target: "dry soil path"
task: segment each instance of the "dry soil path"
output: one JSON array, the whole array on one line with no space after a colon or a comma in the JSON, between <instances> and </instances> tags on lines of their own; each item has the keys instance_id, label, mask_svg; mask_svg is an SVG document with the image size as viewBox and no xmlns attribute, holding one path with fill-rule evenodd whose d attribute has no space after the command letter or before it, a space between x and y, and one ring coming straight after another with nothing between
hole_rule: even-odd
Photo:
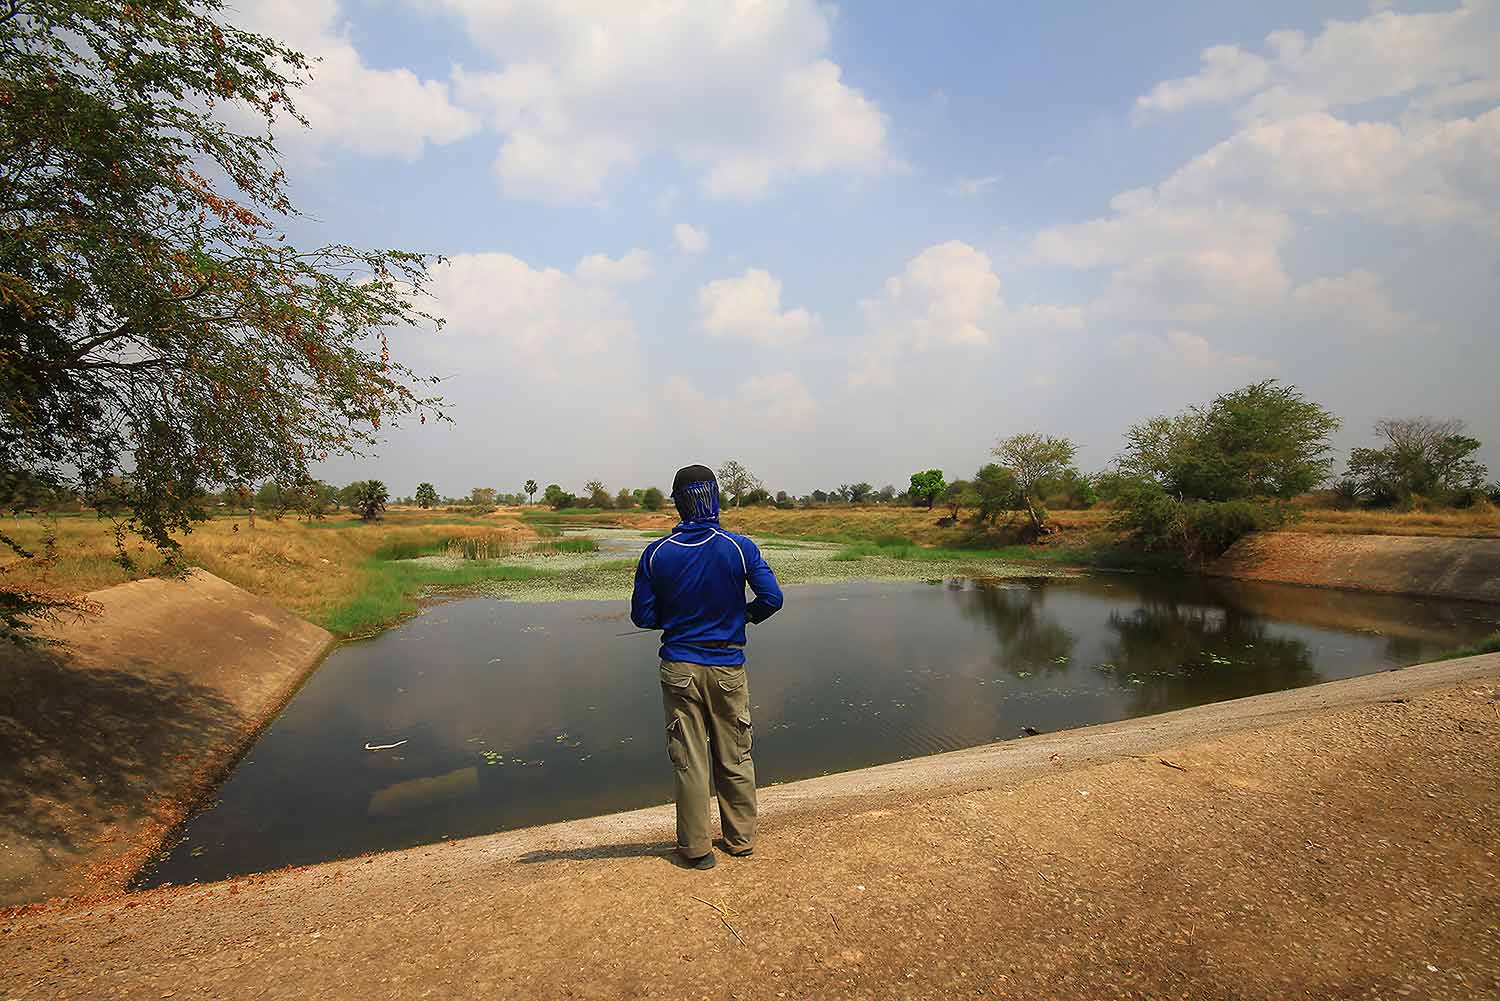
<instances>
[{"instance_id":1,"label":"dry soil path","mask_svg":"<svg viewBox=\"0 0 1500 1001\"><path fill-rule=\"evenodd\" d=\"M675 868L665 857L670 815L658 809L95 904L12 913L0 921L0 998L958 998L1497 998L1500 987L1500 656L1491 655L969 751L767 790L764 841L754 856L702 873Z\"/></svg>"}]
</instances>

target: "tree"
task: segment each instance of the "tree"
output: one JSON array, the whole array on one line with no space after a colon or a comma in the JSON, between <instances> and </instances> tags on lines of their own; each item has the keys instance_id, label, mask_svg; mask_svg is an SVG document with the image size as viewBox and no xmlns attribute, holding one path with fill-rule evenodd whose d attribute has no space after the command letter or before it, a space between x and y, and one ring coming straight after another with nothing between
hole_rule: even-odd
<instances>
[{"instance_id":1,"label":"tree","mask_svg":"<svg viewBox=\"0 0 1500 1001\"><path fill-rule=\"evenodd\" d=\"M204 490L242 482L299 482L311 463L333 453L358 454L376 442L380 430L406 416L443 416L439 401L422 395L424 380L391 358L387 332L434 318L417 306L429 287L428 260L419 254L331 245L301 251L286 240L279 222L296 215L273 140L240 122L302 122L291 95L308 77L309 61L290 47L224 23L224 2L98 3L87 0L11 0L0 7L0 44L5 66L0 112L0 399L0 480L21 472L92 497L120 472L127 472L129 525L171 558L179 545L172 536L202 518Z\"/></svg>"},{"instance_id":2,"label":"tree","mask_svg":"<svg viewBox=\"0 0 1500 1001\"><path fill-rule=\"evenodd\" d=\"M607 509L612 507L612 500L602 480L590 480L585 486L585 490L589 493L588 503L590 507Z\"/></svg>"},{"instance_id":3,"label":"tree","mask_svg":"<svg viewBox=\"0 0 1500 1001\"><path fill-rule=\"evenodd\" d=\"M641 506L648 511L660 511L664 505L665 497L662 491L658 488L653 486L645 489L641 501Z\"/></svg>"},{"instance_id":4,"label":"tree","mask_svg":"<svg viewBox=\"0 0 1500 1001\"><path fill-rule=\"evenodd\" d=\"M982 467L975 473L973 484L977 510L976 517L980 523L994 524L1002 513L1020 509L1025 505L1017 479L1011 471L995 463L990 463Z\"/></svg>"},{"instance_id":5,"label":"tree","mask_svg":"<svg viewBox=\"0 0 1500 1001\"><path fill-rule=\"evenodd\" d=\"M433 484L429 482L422 482L417 488L415 495L415 500L418 506L423 509L429 509L439 503L439 497Z\"/></svg>"},{"instance_id":6,"label":"tree","mask_svg":"<svg viewBox=\"0 0 1500 1001\"><path fill-rule=\"evenodd\" d=\"M919 472L911 474L909 494L913 505L924 504L930 510L938 496L942 495L946 489L943 472L938 469L930 469L923 472Z\"/></svg>"},{"instance_id":7,"label":"tree","mask_svg":"<svg viewBox=\"0 0 1500 1001\"><path fill-rule=\"evenodd\" d=\"M961 509L965 505L973 505L977 499L970 483L964 480L957 480L945 487L944 496L944 501L949 511L949 519L956 523Z\"/></svg>"},{"instance_id":8,"label":"tree","mask_svg":"<svg viewBox=\"0 0 1500 1001\"><path fill-rule=\"evenodd\" d=\"M1040 482L1050 477L1058 477L1071 466L1077 448L1069 439L1034 433L1024 433L1002 439L992 451L1002 466L1012 474L1035 532L1039 534L1047 531L1047 513L1040 499L1037 487Z\"/></svg>"},{"instance_id":9,"label":"tree","mask_svg":"<svg viewBox=\"0 0 1500 1001\"><path fill-rule=\"evenodd\" d=\"M773 499L771 493L762 486L757 485L746 494L742 503L748 506L758 506L771 503Z\"/></svg>"},{"instance_id":10,"label":"tree","mask_svg":"<svg viewBox=\"0 0 1500 1001\"><path fill-rule=\"evenodd\" d=\"M879 503L883 503L887 504L893 502L897 495L897 490L893 484L887 484L878 490L874 495L873 499Z\"/></svg>"},{"instance_id":11,"label":"tree","mask_svg":"<svg viewBox=\"0 0 1500 1001\"><path fill-rule=\"evenodd\" d=\"M355 501L352 506L362 520L368 522L378 520L384 513L389 496L388 490L385 484L378 480L359 481Z\"/></svg>"},{"instance_id":12,"label":"tree","mask_svg":"<svg viewBox=\"0 0 1500 1001\"><path fill-rule=\"evenodd\" d=\"M491 508L495 506L497 492L495 488L483 487L473 487L469 496L469 502L472 506L484 508Z\"/></svg>"},{"instance_id":13,"label":"tree","mask_svg":"<svg viewBox=\"0 0 1500 1001\"><path fill-rule=\"evenodd\" d=\"M528 479L525 483L523 489L528 499L528 503L534 503L534 497L538 489L538 483L533 479Z\"/></svg>"},{"instance_id":14,"label":"tree","mask_svg":"<svg viewBox=\"0 0 1500 1001\"><path fill-rule=\"evenodd\" d=\"M559 485L554 483L547 486L544 491L544 502L551 506L554 510L559 510L576 504L577 498L572 493L564 491Z\"/></svg>"},{"instance_id":15,"label":"tree","mask_svg":"<svg viewBox=\"0 0 1500 1001\"><path fill-rule=\"evenodd\" d=\"M618 492L615 499L615 507L619 509L627 510L636 506L636 501L634 493L628 488L622 487Z\"/></svg>"},{"instance_id":16,"label":"tree","mask_svg":"<svg viewBox=\"0 0 1500 1001\"><path fill-rule=\"evenodd\" d=\"M1118 464L1122 472L1151 479L1180 499L1214 501L1248 498L1289 498L1313 488L1326 479L1332 464L1330 436L1341 425L1338 419L1318 404L1306 400L1294 386L1280 386L1276 380L1266 380L1218 397L1206 407L1194 407L1176 417L1158 417L1132 427L1127 433L1127 451Z\"/></svg>"},{"instance_id":17,"label":"tree","mask_svg":"<svg viewBox=\"0 0 1500 1001\"><path fill-rule=\"evenodd\" d=\"M717 472L717 477L720 487L733 501L738 507L743 497L758 485L755 477L749 470L737 461L731 459L726 461Z\"/></svg>"},{"instance_id":18,"label":"tree","mask_svg":"<svg viewBox=\"0 0 1500 1001\"><path fill-rule=\"evenodd\" d=\"M827 503L829 499L829 495L826 491L819 489L815 489L810 496L814 503L821 504Z\"/></svg>"},{"instance_id":19,"label":"tree","mask_svg":"<svg viewBox=\"0 0 1500 1001\"><path fill-rule=\"evenodd\" d=\"M847 489L847 493L846 497L851 504L858 504L863 503L869 498L873 488L871 484L863 482L850 485Z\"/></svg>"},{"instance_id":20,"label":"tree","mask_svg":"<svg viewBox=\"0 0 1500 1001\"><path fill-rule=\"evenodd\" d=\"M1457 500L1460 494L1480 491L1488 469L1471 457L1483 443L1467 435L1466 423L1457 419L1440 420L1424 417L1382 420L1375 425L1374 433L1387 443L1379 448L1357 448L1351 451L1346 475L1355 496L1376 505L1404 503L1417 496L1443 501Z\"/></svg>"},{"instance_id":21,"label":"tree","mask_svg":"<svg viewBox=\"0 0 1500 1001\"><path fill-rule=\"evenodd\" d=\"M356 480L337 490L337 497L342 506L353 510L357 508L359 493L365 481ZM246 506L247 501L242 500L241 506Z\"/></svg>"}]
</instances>

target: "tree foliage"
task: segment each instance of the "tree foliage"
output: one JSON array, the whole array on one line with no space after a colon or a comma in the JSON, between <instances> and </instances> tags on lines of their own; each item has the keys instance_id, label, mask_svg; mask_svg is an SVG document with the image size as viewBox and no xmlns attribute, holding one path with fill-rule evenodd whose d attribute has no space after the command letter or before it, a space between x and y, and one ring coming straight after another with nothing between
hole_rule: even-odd
<instances>
[{"instance_id":1,"label":"tree foliage","mask_svg":"<svg viewBox=\"0 0 1500 1001\"><path fill-rule=\"evenodd\" d=\"M310 463L332 453L360 453L383 427L409 415L441 415L423 380L391 358L385 331L432 318L416 306L427 285L427 261L419 254L331 245L303 251L286 242L277 221L295 215L270 137L235 131L234 121L299 120L291 95L307 77L307 59L278 42L229 26L221 0L164 0L142 3L59 0L11 0L0 6L0 163L0 480L22 474L91 499L122 473L131 526L166 552L175 547L171 532L190 529L205 491L220 485L268 481L297 483Z\"/></svg>"},{"instance_id":2,"label":"tree foliage","mask_svg":"<svg viewBox=\"0 0 1500 1001\"><path fill-rule=\"evenodd\" d=\"M389 499L389 490L382 481L371 479L355 483L354 499L351 506L361 519L368 522L380 519L384 513Z\"/></svg>"},{"instance_id":3,"label":"tree foliage","mask_svg":"<svg viewBox=\"0 0 1500 1001\"><path fill-rule=\"evenodd\" d=\"M653 486L645 489L642 496L641 505L646 511L660 511L664 505L666 495L658 488Z\"/></svg>"},{"instance_id":4,"label":"tree foliage","mask_svg":"<svg viewBox=\"0 0 1500 1001\"><path fill-rule=\"evenodd\" d=\"M975 474L972 485L975 497L976 517L981 524L994 524L1003 513L1021 509L1024 505L1023 496L1014 473L994 462L980 468Z\"/></svg>"},{"instance_id":5,"label":"tree foliage","mask_svg":"<svg viewBox=\"0 0 1500 1001\"><path fill-rule=\"evenodd\" d=\"M575 495L562 489L557 483L547 485L543 493L544 501L555 510L560 510L564 508L576 505L577 499Z\"/></svg>"},{"instance_id":6,"label":"tree foliage","mask_svg":"<svg viewBox=\"0 0 1500 1001\"><path fill-rule=\"evenodd\" d=\"M1357 448L1351 451L1346 478L1352 497L1376 505L1407 503L1417 496L1446 502L1458 499L1460 494L1481 491L1487 471L1486 467L1471 457L1483 444L1467 434L1466 422L1456 419L1440 420L1424 417L1382 420L1375 425L1374 433L1386 443L1377 448Z\"/></svg>"},{"instance_id":7,"label":"tree foliage","mask_svg":"<svg viewBox=\"0 0 1500 1001\"><path fill-rule=\"evenodd\" d=\"M913 473L910 479L909 495L913 505L924 504L930 510L936 499L946 491L946 485L942 470L930 469L925 471Z\"/></svg>"},{"instance_id":8,"label":"tree foliage","mask_svg":"<svg viewBox=\"0 0 1500 1001\"><path fill-rule=\"evenodd\" d=\"M1069 439L1036 433L1023 433L1003 439L993 448L993 453L999 460L999 464L1012 475L1034 530L1040 533L1046 530L1047 513L1040 494L1039 485L1046 480L1063 476L1071 467L1077 448Z\"/></svg>"},{"instance_id":9,"label":"tree foliage","mask_svg":"<svg viewBox=\"0 0 1500 1001\"><path fill-rule=\"evenodd\" d=\"M528 503L534 502L534 497L538 490L538 485L535 479L528 479L524 484L523 489L528 499Z\"/></svg>"},{"instance_id":10,"label":"tree foliage","mask_svg":"<svg viewBox=\"0 0 1500 1001\"><path fill-rule=\"evenodd\" d=\"M1319 404L1305 399L1297 388L1266 380L1217 397L1208 407L1194 407L1176 417L1160 417L1132 426L1127 433L1127 449L1118 466L1125 474L1153 479L1170 494L1186 500L1222 501L1245 498L1289 498L1313 488L1326 479L1332 464L1329 436L1341 426L1339 420Z\"/></svg>"},{"instance_id":11,"label":"tree foliage","mask_svg":"<svg viewBox=\"0 0 1500 1001\"><path fill-rule=\"evenodd\" d=\"M414 498L418 506L424 509L428 509L439 503L439 496L433 484L429 482L423 482L418 485Z\"/></svg>"},{"instance_id":12,"label":"tree foliage","mask_svg":"<svg viewBox=\"0 0 1500 1001\"><path fill-rule=\"evenodd\" d=\"M739 506L742 500L750 491L758 486L758 480L747 468L737 461L730 459L723 463L716 474L720 488L733 500L735 506Z\"/></svg>"}]
</instances>

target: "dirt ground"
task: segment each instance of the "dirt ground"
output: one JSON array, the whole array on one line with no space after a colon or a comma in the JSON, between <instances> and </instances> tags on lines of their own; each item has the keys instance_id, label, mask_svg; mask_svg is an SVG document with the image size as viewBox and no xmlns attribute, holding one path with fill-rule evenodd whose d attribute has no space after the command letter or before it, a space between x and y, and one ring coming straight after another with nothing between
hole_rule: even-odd
<instances>
[{"instance_id":1,"label":"dirt ground","mask_svg":"<svg viewBox=\"0 0 1500 1001\"><path fill-rule=\"evenodd\" d=\"M1211 574L1233 578L1444 598L1500 602L1500 539L1424 538L1388 535L1339 535L1298 532L1267 532L1244 537L1208 569Z\"/></svg>"},{"instance_id":2,"label":"dirt ground","mask_svg":"<svg viewBox=\"0 0 1500 1001\"><path fill-rule=\"evenodd\" d=\"M0 997L7 998L991 998L1475 998L1500 996L1500 655L1489 655L1004 744L766 790L763 839L755 854L694 873L669 862L670 812L661 809L504 834L200 887L160 890L93 905L22 909L0 918Z\"/></svg>"},{"instance_id":3,"label":"dirt ground","mask_svg":"<svg viewBox=\"0 0 1500 1001\"><path fill-rule=\"evenodd\" d=\"M67 645L26 650L0 643L0 904L52 896L118 892L170 830L214 783L318 663L333 637L266 600L199 570L182 580L148 579L107 588L87 595L97 614L48 626L44 632Z\"/></svg>"}]
</instances>

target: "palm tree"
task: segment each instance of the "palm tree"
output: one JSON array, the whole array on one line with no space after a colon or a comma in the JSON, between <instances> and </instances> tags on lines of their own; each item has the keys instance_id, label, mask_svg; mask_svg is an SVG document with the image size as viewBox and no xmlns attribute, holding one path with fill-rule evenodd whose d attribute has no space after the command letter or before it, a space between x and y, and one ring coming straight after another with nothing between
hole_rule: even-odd
<instances>
[{"instance_id":1,"label":"palm tree","mask_svg":"<svg viewBox=\"0 0 1500 1001\"><path fill-rule=\"evenodd\" d=\"M534 503L534 496L538 489L538 483L533 479L528 479L524 485L524 490L528 497L528 503Z\"/></svg>"}]
</instances>

